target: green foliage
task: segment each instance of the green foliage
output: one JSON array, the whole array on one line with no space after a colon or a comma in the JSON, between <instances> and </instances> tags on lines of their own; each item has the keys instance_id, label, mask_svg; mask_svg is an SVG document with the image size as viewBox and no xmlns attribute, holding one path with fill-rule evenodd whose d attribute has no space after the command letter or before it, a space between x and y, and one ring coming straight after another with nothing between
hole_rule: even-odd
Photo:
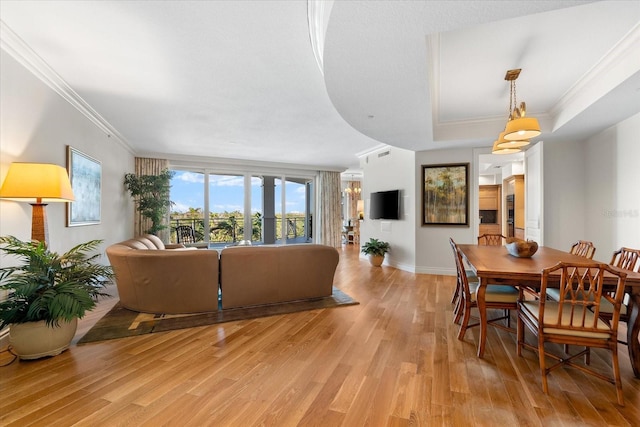
<instances>
[{"instance_id":1,"label":"green foliage","mask_svg":"<svg viewBox=\"0 0 640 427\"><path fill-rule=\"evenodd\" d=\"M173 204L170 199L171 178L174 176L175 172L165 169L158 175L146 175L138 176L134 174L126 174L124 183L134 200L138 211L145 217L150 219L152 223L151 227L147 232L155 235L161 230L168 227L163 224L163 220Z\"/></svg>"},{"instance_id":2,"label":"green foliage","mask_svg":"<svg viewBox=\"0 0 640 427\"><path fill-rule=\"evenodd\" d=\"M370 238L368 242L367 242L362 245L361 252L368 255L376 255L383 256L390 251L390 246L388 242L381 241L374 238Z\"/></svg>"},{"instance_id":3,"label":"green foliage","mask_svg":"<svg viewBox=\"0 0 640 427\"><path fill-rule=\"evenodd\" d=\"M93 262L101 255L97 254L89 256L87 252L95 250L102 241L94 240L78 245L62 255L49 251L43 242L23 242L12 236L0 237L0 251L17 257L22 261L22 265L0 268L0 289L9 291L8 298L0 303L0 329L9 324L44 320L49 326L57 326L60 321L69 321L75 318L82 318L87 310L94 308L97 297L108 295L101 291L113 276L112 268Z\"/></svg>"}]
</instances>

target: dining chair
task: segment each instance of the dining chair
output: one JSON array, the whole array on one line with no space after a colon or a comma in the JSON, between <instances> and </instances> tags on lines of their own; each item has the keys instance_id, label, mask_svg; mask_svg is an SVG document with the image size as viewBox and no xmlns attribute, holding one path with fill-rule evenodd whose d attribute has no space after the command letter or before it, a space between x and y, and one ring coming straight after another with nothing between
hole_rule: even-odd
<instances>
[{"instance_id":1,"label":"dining chair","mask_svg":"<svg viewBox=\"0 0 640 427\"><path fill-rule=\"evenodd\" d=\"M465 269L461 253L451 237L449 241L454 254L460 294L454 311L455 315L454 321L456 324L460 321L460 329L458 335L458 340L463 340L467 329L479 325L480 323L469 324L471 316L471 308L478 308L477 301L477 291L479 286L479 282L469 282ZM503 316L497 318L489 319L486 323L513 332L510 326L510 310L517 310L517 301L519 297L519 291L515 288L511 286L501 285L487 285L485 296L486 309L499 309L504 310ZM506 326L496 322L502 321L506 320Z\"/></svg>"},{"instance_id":2,"label":"dining chair","mask_svg":"<svg viewBox=\"0 0 640 427\"><path fill-rule=\"evenodd\" d=\"M593 259L596 249L592 242L583 240L579 240L579 241L575 243L571 246L570 253L590 259Z\"/></svg>"},{"instance_id":3,"label":"dining chair","mask_svg":"<svg viewBox=\"0 0 640 427\"><path fill-rule=\"evenodd\" d=\"M632 249L623 247L613 253L610 265L633 272L640 272L640 249ZM622 302L620 310L620 321L628 323L632 308L633 301L629 295L625 293ZM600 318L607 322L611 322L613 315L613 308L605 298L601 305ZM620 340L619 343L627 345L629 343Z\"/></svg>"},{"instance_id":4,"label":"dining chair","mask_svg":"<svg viewBox=\"0 0 640 427\"><path fill-rule=\"evenodd\" d=\"M478 245L497 246L502 246L506 238L506 237L501 234L494 234L486 233L481 235L477 237Z\"/></svg>"},{"instance_id":5,"label":"dining chair","mask_svg":"<svg viewBox=\"0 0 640 427\"><path fill-rule=\"evenodd\" d=\"M569 252L572 254L584 257L585 258L592 259L595 253L596 249L592 242L583 240L578 240L578 242L574 243L571 247ZM546 297L553 300L558 301L559 299L559 290L555 288L548 288Z\"/></svg>"},{"instance_id":6,"label":"dining chair","mask_svg":"<svg viewBox=\"0 0 640 427\"><path fill-rule=\"evenodd\" d=\"M518 304L517 347L517 355L522 357L522 349L526 348L538 352L543 392L548 395L547 373L563 365L571 366L616 385L618 405L624 406L617 348L617 331L621 303L624 292L626 274L604 263L588 264L560 262L556 265L543 270L542 274L539 300L521 300ZM612 351L613 379L590 367L590 348L602 348ZM573 355L567 354L560 356L545 349L545 343L565 344L565 354L569 344L586 348ZM607 300L613 308L611 321L607 323L599 318L600 308L602 299ZM615 289L610 295L603 291L603 279L605 272L616 277ZM559 287L560 297L559 301L547 300L546 295L548 285ZM537 346L525 343L525 327L537 337ZM546 367L545 355L558 362ZM578 364L575 360L581 356L585 357L584 364Z\"/></svg>"}]
</instances>

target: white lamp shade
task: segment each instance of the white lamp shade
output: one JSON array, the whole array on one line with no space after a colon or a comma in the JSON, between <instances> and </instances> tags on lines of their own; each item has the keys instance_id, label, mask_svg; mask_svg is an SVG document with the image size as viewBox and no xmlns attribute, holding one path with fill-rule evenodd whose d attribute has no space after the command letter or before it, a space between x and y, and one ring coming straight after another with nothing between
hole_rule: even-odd
<instances>
[{"instance_id":1,"label":"white lamp shade","mask_svg":"<svg viewBox=\"0 0 640 427\"><path fill-rule=\"evenodd\" d=\"M530 140L515 140L511 141L504 138L505 132L501 132L498 139L496 142L496 148L501 149L505 149L520 148L526 146L530 144Z\"/></svg>"},{"instance_id":2,"label":"white lamp shade","mask_svg":"<svg viewBox=\"0 0 640 427\"><path fill-rule=\"evenodd\" d=\"M498 144L499 140L495 140L493 145L492 152L492 154L509 154L516 153L522 151L521 148L517 147L513 148L502 148L498 147Z\"/></svg>"},{"instance_id":3,"label":"white lamp shade","mask_svg":"<svg viewBox=\"0 0 640 427\"><path fill-rule=\"evenodd\" d=\"M504 134L504 139L509 141L514 140L527 140L539 136L541 133L540 127L537 119L530 117L520 117L522 118L513 119L507 122Z\"/></svg>"},{"instance_id":4,"label":"white lamp shade","mask_svg":"<svg viewBox=\"0 0 640 427\"><path fill-rule=\"evenodd\" d=\"M27 163L21 163L17 162L11 164L8 172L0 190L0 198L18 201L38 203L61 202L69 202L74 201L74 196L67 171L61 166L53 164Z\"/></svg>"}]
</instances>

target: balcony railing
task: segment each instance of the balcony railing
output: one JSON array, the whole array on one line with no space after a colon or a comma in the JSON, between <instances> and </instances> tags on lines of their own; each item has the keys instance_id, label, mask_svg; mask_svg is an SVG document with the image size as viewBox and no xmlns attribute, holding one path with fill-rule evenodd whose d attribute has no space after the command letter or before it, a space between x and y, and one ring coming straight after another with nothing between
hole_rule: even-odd
<instances>
[{"instance_id":1,"label":"balcony railing","mask_svg":"<svg viewBox=\"0 0 640 427\"><path fill-rule=\"evenodd\" d=\"M209 218L209 243L216 244L232 244L244 239L244 234L245 222L242 216L229 215L225 216L217 216ZM178 226L186 226L191 228L195 237L195 243L201 243L206 241L205 236L204 217L196 217L184 218L171 215L170 222L171 243L178 243L179 239L176 231ZM295 240L306 236L305 231L306 219L304 215L294 215L290 214L285 217L286 235L287 240ZM252 217L252 242L259 242L263 241L262 232L262 222L260 218ZM276 233L275 240L280 240L282 225L282 218L277 216L275 220Z\"/></svg>"}]
</instances>

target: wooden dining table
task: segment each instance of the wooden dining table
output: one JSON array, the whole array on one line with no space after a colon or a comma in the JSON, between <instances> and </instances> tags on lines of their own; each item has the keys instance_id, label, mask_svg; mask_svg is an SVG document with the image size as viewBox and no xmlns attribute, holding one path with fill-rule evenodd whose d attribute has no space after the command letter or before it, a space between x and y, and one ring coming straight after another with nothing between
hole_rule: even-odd
<instances>
[{"instance_id":1,"label":"wooden dining table","mask_svg":"<svg viewBox=\"0 0 640 427\"><path fill-rule=\"evenodd\" d=\"M499 285L524 286L539 289L543 269L555 265L559 262L598 263L586 258L548 247L541 246L531 258L522 258L511 256L504 246L484 246L472 244L457 244L463 257L479 279L480 284L477 293L477 300L480 319L480 335L477 353L478 357L483 357L487 334L487 315L485 303L486 284ZM640 273L621 270L627 274L626 283L626 289L632 300L632 308L627 326L627 339L629 355L635 376L640 379L640 342L638 338L640 333ZM604 278L606 284L608 280L613 284L617 278L612 275Z\"/></svg>"}]
</instances>

